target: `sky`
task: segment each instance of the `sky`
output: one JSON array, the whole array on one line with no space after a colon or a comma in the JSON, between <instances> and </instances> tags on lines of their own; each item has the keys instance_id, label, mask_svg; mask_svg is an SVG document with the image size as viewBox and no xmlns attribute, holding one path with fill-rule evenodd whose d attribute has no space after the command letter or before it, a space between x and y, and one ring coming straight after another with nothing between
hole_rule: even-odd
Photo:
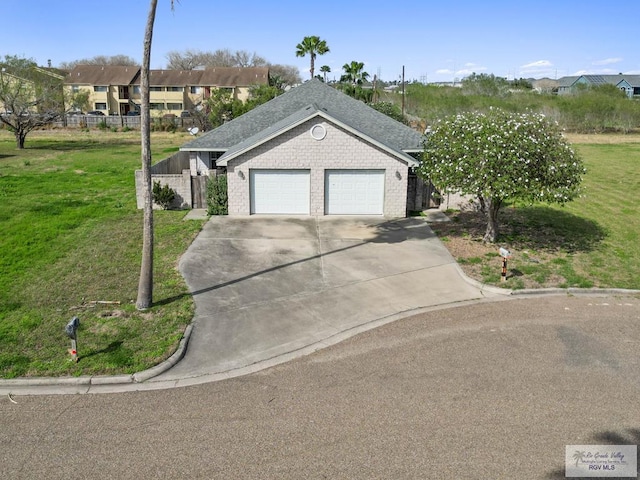
<instances>
[{"instance_id":1,"label":"sky","mask_svg":"<svg viewBox=\"0 0 640 480\"><path fill-rule=\"evenodd\" d=\"M193 50L212 52L219 49L254 52L271 63L297 66L303 79L309 78L309 57L295 57L296 46L306 36L316 35L327 42L331 52L316 58L316 75L323 64L330 67L329 79L339 79L344 64L354 61L363 62L365 71L386 81L401 80L403 69L405 81L448 82L473 74L491 74L508 78L550 78L586 74L640 74L640 56L637 52L638 21L634 12L619 5L599 0L591 2L568 0L531 2L478 0L407 0L396 2L350 0L294 1L289 0L259 1L175 0L173 12L170 0L159 0L153 36L151 69L167 68L167 52ZM127 55L141 62L144 30L150 2L146 0L0 0L1 21L0 56L11 55L33 59L44 67L50 59L53 65L96 56Z\"/></svg>"}]
</instances>

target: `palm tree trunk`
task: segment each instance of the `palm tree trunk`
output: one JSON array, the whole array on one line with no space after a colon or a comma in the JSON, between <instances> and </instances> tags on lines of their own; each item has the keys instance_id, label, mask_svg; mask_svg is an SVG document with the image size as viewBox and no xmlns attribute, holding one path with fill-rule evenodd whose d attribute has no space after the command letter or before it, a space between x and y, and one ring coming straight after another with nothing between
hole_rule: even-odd
<instances>
[{"instance_id":1,"label":"palm tree trunk","mask_svg":"<svg viewBox=\"0 0 640 480\"><path fill-rule=\"evenodd\" d=\"M154 242L153 221L153 209L151 171L150 112L149 89L149 77L151 49L154 22L157 4L157 0L151 0L144 37L143 58L141 70L141 151L144 211L143 216L143 241L141 267L136 305L137 309L144 310L152 306L153 290L153 246Z\"/></svg>"}]
</instances>

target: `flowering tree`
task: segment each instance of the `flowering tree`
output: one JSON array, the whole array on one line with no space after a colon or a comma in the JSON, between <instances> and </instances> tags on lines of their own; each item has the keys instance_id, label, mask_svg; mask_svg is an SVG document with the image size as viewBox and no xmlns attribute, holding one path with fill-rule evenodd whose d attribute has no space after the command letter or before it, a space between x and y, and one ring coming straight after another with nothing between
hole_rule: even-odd
<instances>
[{"instance_id":1,"label":"flowering tree","mask_svg":"<svg viewBox=\"0 0 640 480\"><path fill-rule=\"evenodd\" d=\"M530 113L516 114L492 108L488 113L470 112L442 120L436 124L426 140L424 153L419 169L420 176L431 181L444 192L456 192L477 196L487 215L487 225L483 241L495 243L498 236L498 213L505 201L545 202L562 204L576 197L585 170L582 162L562 135L556 124L550 122L541 114Z\"/></svg>"}]
</instances>

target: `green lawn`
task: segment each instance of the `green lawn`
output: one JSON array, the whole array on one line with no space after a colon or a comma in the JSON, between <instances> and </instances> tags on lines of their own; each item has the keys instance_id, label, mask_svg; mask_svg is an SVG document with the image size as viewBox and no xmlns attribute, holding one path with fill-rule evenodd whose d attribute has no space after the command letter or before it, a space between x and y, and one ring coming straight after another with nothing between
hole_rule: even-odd
<instances>
[{"instance_id":1,"label":"green lawn","mask_svg":"<svg viewBox=\"0 0 640 480\"><path fill-rule=\"evenodd\" d=\"M640 205L637 198L640 187L640 140L639 136L611 137L603 136L582 136L574 146L583 159L587 168L581 197L563 206L553 205L518 205L504 208L500 215L501 229L499 244L510 249L514 253L508 264L509 273L507 282L500 282L500 259L497 254L497 246L486 246L480 241L484 228L484 221L480 215L471 213L451 213L455 221L449 225L434 227L467 274L480 281L509 288L572 287L602 287L640 289L640 238Z\"/></svg>"},{"instance_id":2,"label":"green lawn","mask_svg":"<svg viewBox=\"0 0 640 480\"><path fill-rule=\"evenodd\" d=\"M0 377L131 373L153 366L173 353L186 326L192 319L193 303L177 267L178 260L203 225L201 221L182 221L186 212L156 212L156 231L154 307L143 314L135 309L140 260L142 214L136 208L133 173L140 165L140 133L86 132L35 132L28 136L25 150L17 150L13 138L7 131L0 130L0 349ZM154 162L168 156L188 139L186 135L159 133L151 139ZM64 326L76 314L81 322L78 337L79 363L70 362L68 351L70 343L64 334ZM120 302L95 306L96 301Z\"/></svg>"},{"instance_id":3,"label":"green lawn","mask_svg":"<svg viewBox=\"0 0 640 480\"><path fill-rule=\"evenodd\" d=\"M193 317L193 303L177 267L179 258L202 227L203 221L182 221L185 213L156 211L155 306L144 313L135 310L140 257L142 216L135 204L133 171L141 164L138 132L33 132L27 139L26 150L17 150L12 135L0 129L0 377L133 373L157 364L174 352L185 328ZM506 284L500 284L500 265L495 246L486 246L477 240L482 234L473 215L455 215L452 224L434 227L468 274L482 281L512 288L561 286L640 288L640 241L640 207L636 199L640 186L640 142L627 142L574 144L588 167L582 197L564 207L540 205L504 209L502 216L502 243L515 253L509 264L510 277ZM185 134L156 133L152 141L154 163L171 154L190 137ZM71 362L63 326L76 314L81 320L78 343L80 363ZM93 305L95 301L121 302L117 304Z\"/></svg>"},{"instance_id":4,"label":"green lawn","mask_svg":"<svg viewBox=\"0 0 640 480\"><path fill-rule=\"evenodd\" d=\"M566 210L577 217L591 220L603 231L603 238L590 249L576 253L573 260L574 269L578 274L592 279L596 286L640 289L640 237L640 204L637 197L640 192L640 143L611 144L585 144L575 145L585 160L588 171L584 184L584 196L576 201L566 206Z\"/></svg>"}]
</instances>

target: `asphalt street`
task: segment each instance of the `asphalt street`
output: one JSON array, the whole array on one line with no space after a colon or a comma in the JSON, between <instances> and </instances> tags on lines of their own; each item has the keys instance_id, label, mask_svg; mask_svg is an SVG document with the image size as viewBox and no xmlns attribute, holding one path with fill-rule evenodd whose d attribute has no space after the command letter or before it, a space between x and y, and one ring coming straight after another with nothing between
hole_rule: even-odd
<instances>
[{"instance_id":1,"label":"asphalt street","mask_svg":"<svg viewBox=\"0 0 640 480\"><path fill-rule=\"evenodd\" d=\"M220 479L424 479L564 479L565 444L640 444L640 299L633 297L540 296L438 309L384 325L307 356L249 375L191 387L112 394L0 397L0 472L8 479L161 478Z\"/></svg>"}]
</instances>

